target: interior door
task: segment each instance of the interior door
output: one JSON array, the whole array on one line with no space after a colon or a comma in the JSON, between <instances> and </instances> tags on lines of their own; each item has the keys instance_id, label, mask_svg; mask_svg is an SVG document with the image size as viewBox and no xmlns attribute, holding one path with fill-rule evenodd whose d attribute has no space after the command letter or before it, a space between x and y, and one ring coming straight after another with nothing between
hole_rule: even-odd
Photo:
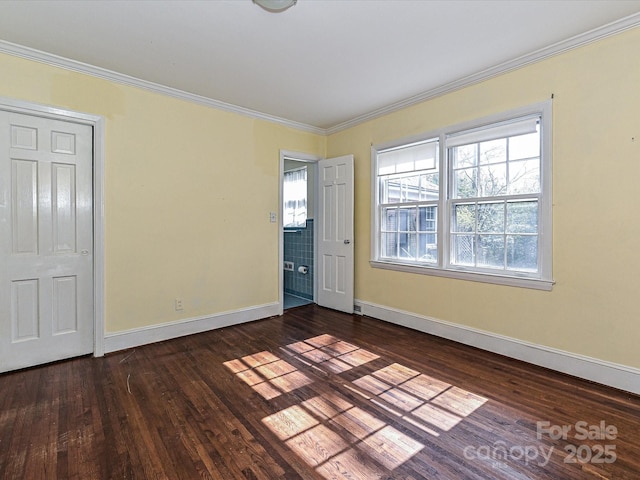
<instances>
[{"instance_id":1,"label":"interior door","mask_svg":"<svg viewBox=\"0 0 640 480\"><path fill-rule=\"evenodd\" d=\"M13 370L93 352L93 319L92 127L84 125L9 112L0 111L0 371Z\"/></svg>"},{"instance_id":2,"label":"interior door","mask_svg":"<svg viewBox=\"0 0 640 480\"><path fill-rule=\"evenodd\" d=\"M354 284L353 193L353 176L354 166L353 155L318 161L319 190L318 195L318 213L319 219L317 267L318 272L317 304L349 313L353 313Z\"/></svg>"}]
</instances>

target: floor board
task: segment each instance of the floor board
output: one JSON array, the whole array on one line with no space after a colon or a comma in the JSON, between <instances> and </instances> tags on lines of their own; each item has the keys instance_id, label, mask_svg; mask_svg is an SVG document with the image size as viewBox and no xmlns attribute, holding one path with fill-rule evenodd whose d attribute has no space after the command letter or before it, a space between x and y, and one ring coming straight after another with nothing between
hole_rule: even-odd
<instances>
[{"instance_id":1,"label":"floor board","mask_svg":"<svg viewBox=\"0 0 640 480\"><path fill-rule=\"evenodd\" d=\"M372 319L344 314L310 305L289 310L284 316L231 327L115 353L102 358L86 357L0 375L0 479L321 479L640 479L640 397ZM564 438L555 432L570 427ZM581 438L585 429L591 438Z\"/></svg>"}]
</instances>

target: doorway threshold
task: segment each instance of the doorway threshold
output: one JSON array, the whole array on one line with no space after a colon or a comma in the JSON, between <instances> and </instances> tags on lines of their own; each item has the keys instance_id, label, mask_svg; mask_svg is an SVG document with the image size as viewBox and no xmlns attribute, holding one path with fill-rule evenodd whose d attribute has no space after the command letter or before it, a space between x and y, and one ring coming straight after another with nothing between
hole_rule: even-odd
<instances>
[{"instance_id":1,"label":"doorway threshold","mask_svg":"<svg viewBox=\"0 0 640 480\"><path fill-rule=\"evenodd\" d=\"M313 301L305 298L299 297L285 292L284 297L284 310L313 303Z\"/></svg>"}]
</instances>

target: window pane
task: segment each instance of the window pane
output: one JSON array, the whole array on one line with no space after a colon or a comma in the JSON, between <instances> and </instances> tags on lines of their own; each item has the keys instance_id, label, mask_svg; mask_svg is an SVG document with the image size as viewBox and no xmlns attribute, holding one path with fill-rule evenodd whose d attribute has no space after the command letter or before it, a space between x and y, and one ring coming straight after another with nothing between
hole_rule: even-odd
<instances>
[{"instance_id":1,"label":"window pane","mask_svg":"<svg viewBox=\"0 0 640 480\"><path fill-rule=\"evenodd\" d=\"M403 203L429 200L430 201L437 201L439 198L439 173L429 174L409 175L382 179L380 183L380 203Z\"/></svg>"},{"instance_id":2,"label":"window pane","mask_svg":"<svg viewBox=\"0 0 640 480\"><path fill-rule=\"evenodd\" d=\"M511 202L507 203L507 227L506 231L509 233L537 233L538 229L538 201L524 201L522 202Z\"/></svg>"},{"instance_id":3,"label":"window pane","mask_svg":"<svg viewBox=\"0 0 640 480\"><path fill-rule=\"evenodd\" d=\"M480 143L480 150L479 163L484 164L502 162L506 162L506 139L501 139Z\"/></svg>"},{"instance_id":4,"label":"window pane","mask_svg":"<svg viewBox=\"0 0 640 480\"><path fill-rule=\"evenodd\" d=\"M416 209L412 207L409 208L402 208L398 210L399 217L398 220L398 230L406 232L409 231L417 231L417 226Z\"/></svg>"},{"instance_id":5,"label":"window pane","mask_svg":"<svg viewBox=\"0 0 640 480\"><path fill-rule=\"evenodd\" d=\"M451 247L452 251L452 256L451 263L458 265L464 265L475 266L475 254L474 250L475 246L475 235L452 235Z\"/></svg>"},{"instance_id":6,"label":"window pane","mask_svg":"<svg viewBox=\"0 0 640 480\"><path fill-rule=\"evenodd\" d=\"M477 196L477 186L476 182L477 168L469 168L461 170L455 171L454 177L453 196L455 198L468 198Z\"/></svg>"},{"instance_id":7,"label":"window pane","mask_svg":"<svg viewBox=\"0 0 640 480\"><path fill-rule=\"evenodd\" d=\"M386 178L380 182L380 203L400 203L400 186L401 188L400 180L396 178L392 179Z\"/></svg>"},{"instance_id":8,"label":"window pane","mask_svg":"<svg viewBox=\"0 0 640 480\"><path fill-rule=\"evenodd\" d=\"M506 175L506 164L499 164L495 165L484 166L479 168L478 193L478 197L484 197L504 195L506 192L506 186L507 182Z\"/></svg>"},{"instance_id":9,"label":"window pane","mask_svg":"<svg viewBox=\"0 0 640 480\"><path fill-rule=\"evenodd\" d=\"M422 207L418 207L418 230L425 232L436 232L437 226L437 206L424 206Z\"/></svg>"},{"instance_id":10,"label":"window pane","mask_svg":"<svg viewBox=\"0 0 640 480\"><path fill-rule=\"evenodd\" d=\"M537 157L540 155L540 137L539 132L530 134L512 137L509 138L509 160Z\"/></svg>"},{"instance_id":11,"label":"window pane","mask_svg":"<svg viewBox=\"0 0 640 480\"><path fill-rule=\"evenodd\" d=\"M454 214L452 222L452 232L475 232L476 212L476 208L475 204L464 204L460 205L455 205L454 210Z\"/></svg>"},{"instance_id":12,"label":"window pane","mask_svg":"<svg viewBox=\"0 0 640 480\"><path fill-rule=\"evenodd\" d=\"M537 235L507 235L507 268L513 270L522 270L534 272L537 271L538 245L538 239Z\"/></svg>"},{"instance_id":13,"label":"window pane","mask_svg":"<svg viewBox=\"0 0 640 480\"><path fill-rule=\"evenodd\" d=\"M478 242L477 261L477 265L481 267L498 268L504 269L504 235L479 235Z\"/></svg>"},{"instance_id":14,"label":"window pane","mask_svg":"<svg viewBox=\"0 0 640 480\"><path fill-rule=\"evenodd\" d=\"M439 198L439 174L435 173L436 174L426 174L420 176L420 200L425 201L423 200L437 201Z\"/></svg>"},{"instance_id":15,"label":"window pane","mask_svg":"<svg viewBox=\"0 0 640 480\"><path fill-rule=\"evenodd\" d=\"M508 194L517 194L538 193L540 190L540 161L538 157L533 159L514 161L509 161L509 183Z\"/></svg>"},{"instance_id":16,"label":"window pane","mask_svg":"<svg viewBox=\"0 0 640 480\"><path fill-rule=\"evenodd\" d=\"M397 233L381 233L381 257L397 257Z\"/></svg>"},{"instance_id":17,"label":"window pane","mask_svg":"<svg viewBox=\"0 0 640 480\"><path fill-rule=\"evenodd\" d=\"M435 233L419 233L418 236L418 260L425 262L435 263L438 259L438 252Z\"/></svg>"},{"instance_id":18,"label":"window pane","mask_svg":"<svg viewBox=\"0 0 640 480\"><path fill-rule=\"evenodd\" d=\"M494 233L504 233L504 205L503 201L498 203L480 203L477 207L477 231L487 233L489 232Z\"/></svg>"},{"instance_id":19,"label":"window pane","mask_svg":"<svg viewBox=\"0 0 640 480\"><path fill-rule=\"evenodd\" d=\"M477 144L470 144L457 147L451 149L453 153L453 168L459 168L473 166L477 165Z\"/></svg>"},{"instance_id":20,"label":"window pane","mask_svg":"<svg viewBox=\"0 0 640 480\"><path fill-rule=\"evenodd\" d=\"M402 177L401 182L401 202L414 202L419 200L420 196L420 175L414 175L410 176Z\"/></svg>"},{"instance_id":21,"label":"window pane","mask_svg":"<svg viewBox=\"0 0 640 480\"><path fill-rule=\"evenodd\" d=\"M414 259L416 258L417 248L417 238L415 233L399 233L399 258Z\"/></svg>"},{"instance_id":22,"label":"window pane","mask_svg":"<svg viewBox=\"0 0 640 480\"><path fill-rule=\"evenodd\" d=\"M382 231L386 231L393 232L397 231L397 208L383 208L383 215L382 219L381 226Z\"/></svg>"}]
</instances>

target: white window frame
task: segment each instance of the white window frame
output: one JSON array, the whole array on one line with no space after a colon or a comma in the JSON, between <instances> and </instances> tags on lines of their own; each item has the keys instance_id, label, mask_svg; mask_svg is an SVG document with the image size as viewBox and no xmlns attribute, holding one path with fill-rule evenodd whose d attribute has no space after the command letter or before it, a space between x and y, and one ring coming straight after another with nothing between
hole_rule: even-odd
<instances>
[{"instance_id":1,"label":"white window frame","mask_svg":"<svg viewBox=\"0 0 640 480\"><path fill-rule=\"evenodd\" d=\"M554 283L552 275L552 101L548 100L497 114L428 132L419 135L371 146L371 190L372 194L371 227L371 267L503 285L550 291ZM463 266L450 263L450 206L452 202L449 195L452 181L447 149L447 138L458 133L502 123L534 115L540 115L541 149L538 240L538 271L534 273L515 271L499 272L468 270ZM379 201L380 197L377 158L378 152L426 141L435 138L439 140L439 149L440 195L438 205L438 223L437 227L438 257L437 264L406 262L396 259L380 258L380 214Z\"/></svg>"}]
</instances>

